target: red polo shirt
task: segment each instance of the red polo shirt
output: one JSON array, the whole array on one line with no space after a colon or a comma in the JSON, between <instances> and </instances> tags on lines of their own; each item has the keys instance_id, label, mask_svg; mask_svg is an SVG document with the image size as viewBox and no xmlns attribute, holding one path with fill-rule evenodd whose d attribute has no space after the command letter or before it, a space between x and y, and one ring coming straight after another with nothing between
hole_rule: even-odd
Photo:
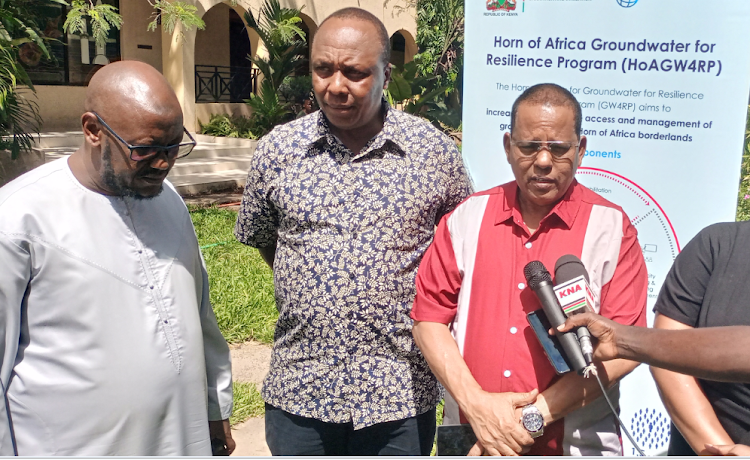
<instances>
[{"instance_id":1,"label":"red polo shirt","mask_svg":"<svg viewBox=\"0 0 750 460\"><path fill-rule=\"evenodd\" d=\"M647 273L636 231L622 209L574 181L564 197L541 222L537 231L531 236L522 220L517 198L517 184L513 182L473 195L441 220L434 240L421 262L417 277L417 294L411 315L414 320L449 324L463 356L473 375L484 390L492 392L528 392L535 388L544 391L556 380L556 374L527 321L526 314L541 308L534 292L526 286L523 268L530 261L539 260L552 272L558 258L568 253L580 257L589 273L591 287L598 298L597 307L600 314L623 324L646 326ZM602 406L593 404L569 415L564 423L555 423L545 428L545 435L537 439L530 455L584 454L589 455L612 451L619 443L619 431ZM611 436L601 436L601 430L610 431ZM589 430L596 439L585 439ZM461 413L461 423L467 422Z\"/></svg>"}]
</instances>

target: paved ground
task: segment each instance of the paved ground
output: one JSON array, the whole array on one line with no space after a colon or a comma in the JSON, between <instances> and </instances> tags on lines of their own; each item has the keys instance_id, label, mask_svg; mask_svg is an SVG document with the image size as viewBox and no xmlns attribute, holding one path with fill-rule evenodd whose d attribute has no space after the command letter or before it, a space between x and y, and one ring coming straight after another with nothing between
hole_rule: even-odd
<instances>
[{"instance_id":1,"label":"paved ground","mask_svg":"<svg viewBox=\"0 0 750 460\"><path fill-rule=\"evenodd\" d=\"M208 194L204 195L188 196L183 197L185 202L190 205L195 205L203 207L208 207L214 205L221 207L235 210L239 210L239 204L242 198L242 190L234 190L225 192Z\"/></svg>"},{"instance_id":2,"label":"paved ground","mask_svg":"<svg viewBox=\"0 0 750 460\"><path fill-rule=\"evenodd\" d=\"M261 383L268 370L271 354L270 346L256 342L249 341L237 346L231 346L233 378L238 381L254 382L259 389ZM271 456L265 441L264 418L252 418L233 428L233 437L237 445L234 456Z\"/></svg>"}]
</instances>

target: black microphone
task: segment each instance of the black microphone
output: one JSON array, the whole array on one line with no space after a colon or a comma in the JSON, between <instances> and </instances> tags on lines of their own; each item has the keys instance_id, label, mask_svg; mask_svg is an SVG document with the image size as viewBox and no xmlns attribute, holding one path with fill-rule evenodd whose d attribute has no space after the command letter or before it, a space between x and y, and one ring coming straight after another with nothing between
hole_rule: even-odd
<instances>
[{"instance_id":1,"label":"black microphone","mask_svg":"<svg viewBox=\"0 0 750 460\"><path fill-rule=\"evenodd\" d=\"M570 332L561 333L556 328L565 322L565 316L553 289L552 279L550 274L542 262L538 261L531 261L524 268L524 274L528 285L535 293L550 323L554 330L571 365L578 374L583 374L586 364L577 338L574 333Z\"/></svg>"},{"instance_id":2,"label":"black microphone","mask_svg":"<svg viewBox=\"0 0 750 460\"><path fill-rule=\"evenodd\" d=\"M588 283L589 278L586 268L578 257L568 254L559 258L555 266L555 279L556 285L554 289L563 308L564 313L568 317L588 311L594 312L593 297ZM593 347L589 330L584 326L580 326L575 330L578 338L585 361L590 365L593 361Z\"/></svg>"}]
</instances>

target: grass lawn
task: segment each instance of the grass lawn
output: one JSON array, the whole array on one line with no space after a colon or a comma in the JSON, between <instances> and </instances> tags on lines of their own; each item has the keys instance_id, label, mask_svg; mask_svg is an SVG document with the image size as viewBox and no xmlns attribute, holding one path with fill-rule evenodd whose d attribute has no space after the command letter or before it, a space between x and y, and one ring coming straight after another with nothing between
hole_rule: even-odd
<instances>
[{"instance_id":1,"label":"grass lawn","mask_svg":"<svg viewBox=\"0 0 750 460\"><path fill-rule=\"evenodd\" d=\"M240 343L250 339L266 343L272 343L275 323L278 316L275 304L272 272L260 256L257 250L239 243L232 234L237 215L235 211L213 208L191 208L191 215L206 264L210 283L210 297L219 327L227 341L231 343ZM234 410L230 422L234 426L250 417L258 417L264 415L264 404L255 383L233 382Z\"/></svg>"},{"instance_id":2,"label":"grass lawn","mask_svg":"<svg viewBox=\"0 0 750 460\"><path fill-rule=\"evenodd\" d=\"M230 419L230 424L233 426L244 421L248 418L253 417L259 417L264 415L264 402L254 383L238 382L233 382L233 390L234 408L233 413Z\"/></svg>"},{"instance_id":3,"label":"grass lawn","mask_svg":"<svg viewBox=\"0 0 750 460\"><path fill-rule=\"evenodd\" d=\"M207 267L210 284L210 297L219 326L226 340L231 343L240 343L250 339L266 343L272 343L275 323L278 315L275 305L272 272L261 258L257 250L239 243L232 234L237 215L236 211L214 208L192 208L191 215Z\"/></svg>"}]
</instances>

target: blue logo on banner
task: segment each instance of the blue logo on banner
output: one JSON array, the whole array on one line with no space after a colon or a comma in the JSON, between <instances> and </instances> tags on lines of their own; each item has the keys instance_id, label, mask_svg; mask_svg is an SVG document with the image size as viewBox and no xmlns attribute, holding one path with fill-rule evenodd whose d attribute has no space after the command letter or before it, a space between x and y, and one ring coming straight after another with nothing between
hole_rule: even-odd
<instances>
[{"instance_id":1,"label":"blue logo on banner","mask_svg":"<svg viewBox=\"0 0 750 460\"><path fill-rule=\"evenodd\" d=\"M667 447L670 437L670 420L668 417L654 409L645 408L638 411L631 419L630 429L635 437L636 442L643 449L658 453ZM635 455L635 452L630 454L626 453L626 455Z\"/></svg>"},{"instance_id":2,"label":"blue logo on banner","mask_svg":"<svg viewBox=\"0 0 750 460\"><path fill-rule=\"evenodd\" d=\"M617 0L617 3L621 6L625 8L628 8L633 6L639 1L637 0Z\"/></svg>"}]
</instances>

